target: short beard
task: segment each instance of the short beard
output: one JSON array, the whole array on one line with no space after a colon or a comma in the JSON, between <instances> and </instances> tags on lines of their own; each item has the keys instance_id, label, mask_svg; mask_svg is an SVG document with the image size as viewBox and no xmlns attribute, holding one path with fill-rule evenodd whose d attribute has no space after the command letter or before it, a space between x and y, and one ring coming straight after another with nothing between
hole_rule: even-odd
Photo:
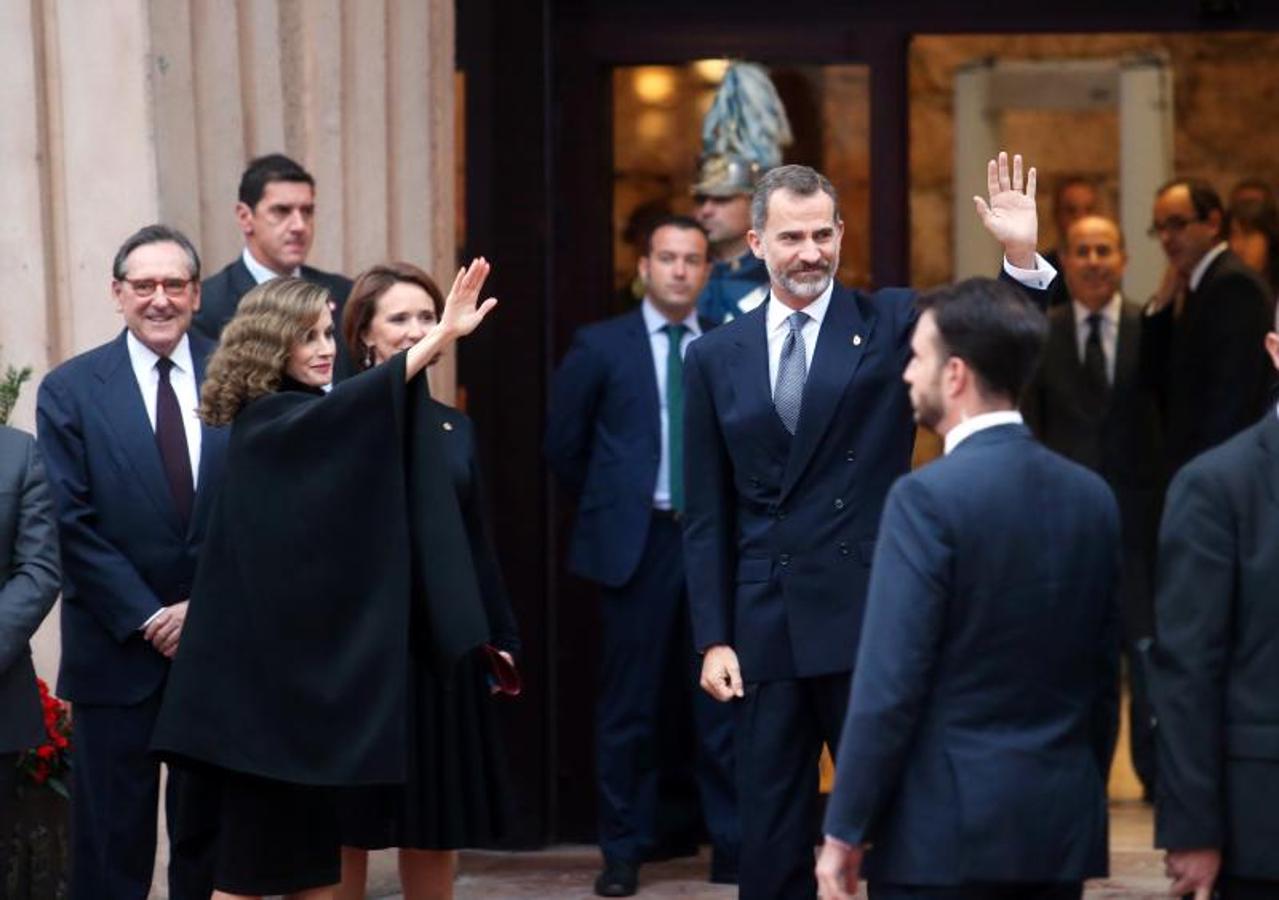
<instances>
[{"instance_id":1,"label":"short beard","mask_svg":"<svg viewBox=\"0 0 1279 900\"><path fill-rule=\"evenodd\" d=\"M794 296L807 300L813 300L820 296L830 285L835 271L838 266L838 257L834 257L830 262L823 273L823 277L815 281L800 281L788 272L779 272L765 259L766 267L772 281Z\"/></svg>"}]
</instances>

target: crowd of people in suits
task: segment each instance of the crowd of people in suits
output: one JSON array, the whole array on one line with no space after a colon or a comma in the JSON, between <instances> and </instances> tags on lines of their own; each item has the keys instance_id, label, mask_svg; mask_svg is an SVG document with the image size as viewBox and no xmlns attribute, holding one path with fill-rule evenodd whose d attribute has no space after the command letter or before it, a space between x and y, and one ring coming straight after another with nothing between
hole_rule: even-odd
<instances>
[{"instance_id":1,"label":"crowd of people in suits","mask_svg":"<svg viewBox=\"0 0 1279 900\"><path fill-rule=\"evenodd\" d=\"M1279 894L1279 702L1270 688L1279 674L1279 432L1274 197L1244 183L1228 211L1208 184L1179 178L1157 191L1150 230L1168 256L1167 276L1145 304L1123 297L1124 239L1085 181L1063 180L1055 262L1038 253L1037 172L1000 153L974 212L1004 252L998 275L934 291L847 289L835 280L844 226L832 182L806 165L763 168L732 158L702 172L693 213L652 222L639 264L640 307L578 332L551 384L546 459L578 508L568 568L599 586L602 630L595 745L602 897L635 894L641 865L663 851L659 791L665 766L690 763L713 850L710 877L750 898L851 897L865 876L873 898L1069 898L1107 870L1106 782L1118 724L1121 648L1131 692L1134 765L1156 804L1156 835L1176 891L1245 899ZM111 289L126 326L116 339L59 365L39 385L36 439L0 430L0 790L12 790L12 757L40 735L28 639L62 590L61 695L75 704L72 897L146 897L152 883L161 761L165 762L171 897L362 897L368 848L397 847L406 897L450 896L456 848L490 842L505 829L507 796L490 703L519 656L519 637L489 534L471 423L428 395L424 371L490 313L484 259L460 271L447 292L409 263L377 265L353 281L305 266L314 231L315 179L289 158L271 154L247 166L235 212L246 243L241 257L202 282L199 252L179 230L156 224L131 234L112 261ZM670 672L686 691L694 741L681 761L659 752ZM817 866L818 757L824 744L837 759ZM909 472L917 425L943 436L944 458Z\"/></svg>"}]
</instances>

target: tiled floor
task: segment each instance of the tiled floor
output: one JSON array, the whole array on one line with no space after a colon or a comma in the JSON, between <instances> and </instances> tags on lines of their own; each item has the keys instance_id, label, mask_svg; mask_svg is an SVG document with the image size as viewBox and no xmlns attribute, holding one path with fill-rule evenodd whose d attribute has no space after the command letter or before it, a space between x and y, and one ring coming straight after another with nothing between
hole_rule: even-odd
<instances>
[{"instance_id":1,"label":"tiled floor","mask_svg":"<svg viewBox=\"0 0 1279 900\"><path fill-rule=\"evenodd\" d=\"M593 896L591 886L600 862L595 847L561 846L534 853L464 852L455 896L461 900L481 898L551 898L558 900L576 900ZM1121 802L1111 805L1111 877L1088 884L1088 900L1131 900L1166 897L1167 881L1162 875L1161 854L1151 848L1152 821L1149 808L1137 802ZM645 866L641 872L640 898L686 898L692 900L736 897L736 889L709 885L705 880L709 861L704 850L702 857ZM386 896L395 883L393 859L388 854L374 863L370 896Z\"/></svg>"}]
</instances>

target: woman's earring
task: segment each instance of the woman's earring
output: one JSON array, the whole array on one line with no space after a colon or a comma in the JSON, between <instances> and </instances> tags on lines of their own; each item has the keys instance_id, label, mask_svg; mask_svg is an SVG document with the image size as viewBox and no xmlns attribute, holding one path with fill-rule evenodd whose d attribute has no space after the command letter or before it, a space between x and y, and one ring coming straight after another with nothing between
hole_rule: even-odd
<instances>
[{"instance_id":1,"label":"woman's earring","mask_svg":"<svg viewBox=\"0 0 1279 900\"><path fill-rule=\"evenodd\" d=\"M374 363L373 360L373 355L372 348L366 344L363 359L363 366L365 369L372 368Z\"/></svg>"}]
</instances>

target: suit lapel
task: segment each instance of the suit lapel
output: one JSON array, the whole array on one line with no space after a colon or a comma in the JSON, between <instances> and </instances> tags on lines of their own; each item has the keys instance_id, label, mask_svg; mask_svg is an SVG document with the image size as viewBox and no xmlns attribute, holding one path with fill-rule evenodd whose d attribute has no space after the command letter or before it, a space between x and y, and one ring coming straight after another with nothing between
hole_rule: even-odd
<instances>
[{"instance_id":1,"label":"suit lapel","mask_svg":"<svg viewBox=\"0 0 1279 900\"><path fill-rule=\"evenodd\" d=\"M229 428L214 428L201 423L200 462L194 504L188 530L188 536L194 533L198 523L204 520L207 515L207 510L216 493L210 486L216 481L220 472L223 452L229 432ZM205 378L210 345L191 332L190 336L193 365L198 392Z\"/></svg>"},{"instance_id":2,"label":"suit lapel","mask_svg":"<svg viewBox=\"0 0 1279 900\"><path fill-rule=\"evenodd\" d=\"M642 312L637 308L631 317L626 330L631 349L621 358L625 360L636 360L639 364L629 369L637 374L639 393L645 418L650 424L654 442L660 450L661 436L661 413L656 371L651 339Z\"/></svg>"},{"instance_id":3,"label":"suit lapel","mask_svg":"<svg viewBox=\"0 0 1279 900\"><path fill-rule=\"evenodd\" d=\"M800 415L780 494L783 500L802 474L820 442L869 344L874 325L874 318L863 317L853 294L836 284L819 333L813 359L805 383Z\"/></svg>"},{"instance_id":4,"label":"suit lapel","mask_svg":"<svg viewBox=\"0 0 1279 900\"><path fill-rule=\"evenodd\" d=\"M1115 370L1113 389L1126 388L1135 382L1137 375L1141 321L1141 308L1131 304L1125 299L1121 303L1116 348Z\"/></svg>"},{"instance_id":5,"label":"suit lapel","mask_svg":"<svg viewBox=\"0 0 1279 900\"><path fill-rule=\"evenodd\" d=\"M767 302L739 318L740 326L735 323L735 346L729 362L731 374L729 380L737 406L753 418L758 410L762 420L774 426L771 431L752 429L751 433L758 437L769 454L775 456L784 454L789 437L775 411L770 387L766 316Z\"/></svg>"},{"instance_id":6,"label":"suit lapel","mask_svg":"<svg viewBox=\"0 0 1279 900\"><path fill-rule=\"evenodd\" d=\"M230 280L236 302L258 284L256 282L241 256L231 265ZM234 308L229 313L234 315Z\"/></svg>"},{"instance_id":7,"label":"suit lapel","mask_svg":"<svg viewBox=\"0 0 1279 900\"><path fill-rule=\"evenodd\" d=\"M113 344L102 365L95 374L99 377L98 400L108 427L114 434L126 465L132 467L145 491L163 520L177 533L181 533L181 526L164 473L154 432L148 418L141 391L133 372L124 332Z\"/></svg>"},{"instance_id":8,"label":"suit lapel","mask_svg":"<svg viewBox=\"0 0 1279 900\"><path fill-rule=\"evenodd\" d=\"M1269 495L1272 502L1279 506L1279 414L1273 404L1269 404L1260 431L1259 440L1267 456L1264 478Z\"/></svg>"}]
</instances>

